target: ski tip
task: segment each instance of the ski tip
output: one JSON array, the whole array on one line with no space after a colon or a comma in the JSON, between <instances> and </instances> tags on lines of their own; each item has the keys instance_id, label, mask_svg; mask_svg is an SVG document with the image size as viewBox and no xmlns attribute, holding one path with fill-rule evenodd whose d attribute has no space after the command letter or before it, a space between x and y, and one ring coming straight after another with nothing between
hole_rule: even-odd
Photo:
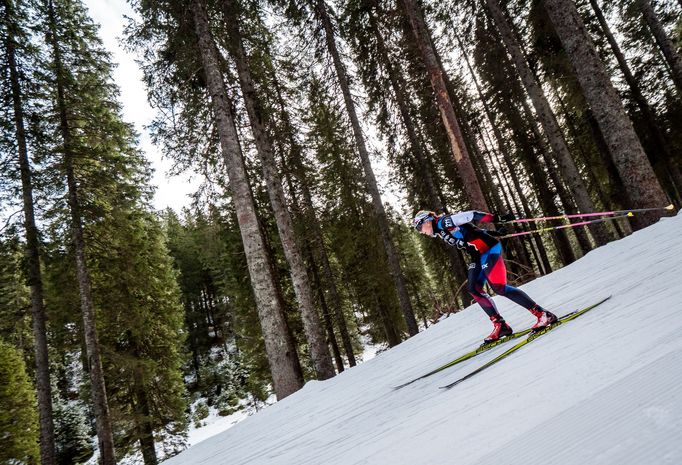
<instances>
[{"instance_id":1,"label":"ski tip","mask_svg":"<svg viewBox=\"0 0 682 465\"><path fill-rule=\"evenodd\" d=\"M672 203L668 205L669 206L664 207L664 209L670 211L674 210L674 206Z\"/></svg>"},{"instance_id":2,"label":"ski tip","mask_svg":"<svg viewBox=\"0 0 682 465\"><path fill-rule=\"evenodd\" d=\"M634 214L632 212L628 212L626 216L629 217L634 217Z\"/></svg>"}]
</instances>

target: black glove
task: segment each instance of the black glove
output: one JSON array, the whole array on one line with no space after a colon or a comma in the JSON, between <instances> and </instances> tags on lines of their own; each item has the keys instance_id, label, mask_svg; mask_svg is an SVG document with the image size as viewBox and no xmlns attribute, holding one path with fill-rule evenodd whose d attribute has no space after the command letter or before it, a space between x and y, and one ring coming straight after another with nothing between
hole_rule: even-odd
<instances>
[{"instance_id":1,"label":"black glove","mask_svg":"<svg viewBox=\"0 0 682 465\"><path fill-rule=\"evenodd\" d=\"M508 230L504 227L500 227L498 230L494 231L487 231L488 234L494 237L498 237L505 236L508 232Z\"/></svg>"},{"instance_id":2,"label":"black glove","mask_svg":"<svg viewBox=\"0 0 682 465\"><path fill-rule=\"evenodd\" d=\"M516 219L516 216L512 213L501 214L494 214L493 217L493 222L498 223L502 223L511 221Z\"/></svg>"}]
</instances>

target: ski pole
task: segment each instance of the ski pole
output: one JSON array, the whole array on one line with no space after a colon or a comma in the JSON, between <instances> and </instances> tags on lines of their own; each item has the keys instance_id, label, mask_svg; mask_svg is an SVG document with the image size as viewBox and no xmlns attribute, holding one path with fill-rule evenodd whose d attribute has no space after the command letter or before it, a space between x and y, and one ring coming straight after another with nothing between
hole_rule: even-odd
<instances>
[{"instance_id":1,"label":"ski pole","mask_svg":"<svg viewBox=\"0 0 682 465\"><path fill-rule=\"evenodd\" d=\"M516 233L509 234L499 237L502 239L521 236L530 234L535 233L540 233L548 231L581 226L607 221L630 217L634 217L633 211L629 211L628 213L610 217L593 220L584 221L576 223L572 223L558 226L549 227L528 231L524 231Z\"/></svg>"},{"instance_id":2,"label":"ski pole","mask_svg":"<svg viewBox=\"0 0 682 465\"><path fill-rule=\"evenodd\" d=\"M661 210L672 211L674 208L673 203L665 207L636 209L599 212L589 213L569 214L554 216L518 219L505 222L505 224L516 223L523 223L539 221L545 221L563 219L590 217L599 216L609 216L624 215L628 213L636 213Z\"/></svg>"}]
</instances>

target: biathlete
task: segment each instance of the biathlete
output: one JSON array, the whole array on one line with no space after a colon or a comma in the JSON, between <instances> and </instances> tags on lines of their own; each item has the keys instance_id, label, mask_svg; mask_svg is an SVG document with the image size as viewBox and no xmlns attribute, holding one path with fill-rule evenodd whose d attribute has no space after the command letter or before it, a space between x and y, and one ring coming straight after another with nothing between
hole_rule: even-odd
<instances>
[{"instance_id":1,"label":"biathlete","mask_svg":"<svg viewBox=\"0 0 682 465\"><path fill-rule=\"evenodd\" d=\"M500 216L478 211L467 211L449 215L437 215L432 211L421 210L414 217L413 225L418 232L434 237L438 237L448 244L466 250L473 259L468 268L468 291L489 317L493 324L493 332L483 340L486 344L512 334L513 330L499 313L492 298L484 290L484 285L487 280L496 294L506 297L529 310L538 319L532 329L536 331L557 321L557 317L537 304L523 291L507 284L506 270L502 255L502 246L497 238L503 234L496 231L487 231L476 227L473 223L511 221L515 217L509 214Z\"/></svg>"}]
</instances>

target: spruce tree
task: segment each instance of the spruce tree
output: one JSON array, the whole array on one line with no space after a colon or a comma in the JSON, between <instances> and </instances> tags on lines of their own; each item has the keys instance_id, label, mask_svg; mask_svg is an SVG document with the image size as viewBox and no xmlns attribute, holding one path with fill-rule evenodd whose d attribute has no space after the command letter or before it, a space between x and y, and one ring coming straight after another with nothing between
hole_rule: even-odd
<instances>
[{"instance_id":1,"label":"spruce tree","mask_svg":"<svg viewBox=\"0 0 682 465\"><path fill-rule=\"evenodd\" d=\"M225 20L229 48L238 72L240 86L263 170L264 177L286 259L290 266L292 279L312 359L318 379L328 379L335 375L326 341L323 333L319 315L314 305L312 289L304 263L300 245L295 233L293 223L285 201L281 177L278 173L273 143L268 130L270 116L267 112L257 91L251 68L250 59L246 54L240 27L240 6L236 0L223 0L221 4Z\"/></svg>"},{"instance_id":2,"label":"spruce tree","mask_svg":"<svg viewBox=\"0 0 682 465\"><path fill-rule=\"evenodd\" d=\"M14 463L37 464L39 459L38 438L39 434L35 395L32 386L28 377L23 359L14 347L0 340L0 404L0 440L2 444L0 451L0 463Z\"/></svg>"},{"instance_id":3,"label":"spruce tree","mask_svg":"<svg viewBox=\"0 0 682 465\"><path fill-rule=\"evenodd\" d=\"M24 89L29 81L27 76L30 72L28 60L36 58L36 49L29 45L28 35L25 31L28 25L28 16L21 4L15 5L13 0L4 0L3 20L0 24L2 66L7 72L8 76L4 73L2 85L4 91L9 86L8 92L11 96L16 148L10 144L9 151L16 151L21 179L24 217L26 268L26 278L31 290L31 305L33 321L33 334L35 347L36 385L40 417L41 447L41 462L45 465L54 465L54 435L46 327L38 231L36 224L33 188L33 172L29 155L25 116L28 103ZM3 137L3 141L9 140Z\"/></svg>"},{"instance_id":4,"label":"spruce tree","mask_svg":"<svg viewBox=\"0 0 682 465\"><path fill-rule=\"evenodd\" d=\"M264 245L252 199L233 116L220 67L216 44L211 31L209 19L205 6L200 0L194 0L190 5L198 49L206 76L206 80L218 127L222 151L227 167L231 188L236 206L252 280L261 317L266 347L271 364L274 385L279 399L283 398L299 389L302 384L302 376L296 350L287 329L282 310L282 303L274 279L269 258Z\"/></svg>"},{"instance_id":5,"label":"spruce tree","mask_svg":"<svg viewBox=\"0 0 682 465\"><path fill-rule=\"evenodd\" d=\"M596 53L593 42L587 34L583 23L574 4L565 0L543 0L542 4L546 10L572 64L584 94L591 107L616 166L627 190L625 194L631 206L639 208L657 208L667 205L667 200L653 171L619 97L610 81L603 64ZM652 213L641 215L635 222L639 227L643 227L655 221L661 214Z\"/></svg>"}]
</instances>

